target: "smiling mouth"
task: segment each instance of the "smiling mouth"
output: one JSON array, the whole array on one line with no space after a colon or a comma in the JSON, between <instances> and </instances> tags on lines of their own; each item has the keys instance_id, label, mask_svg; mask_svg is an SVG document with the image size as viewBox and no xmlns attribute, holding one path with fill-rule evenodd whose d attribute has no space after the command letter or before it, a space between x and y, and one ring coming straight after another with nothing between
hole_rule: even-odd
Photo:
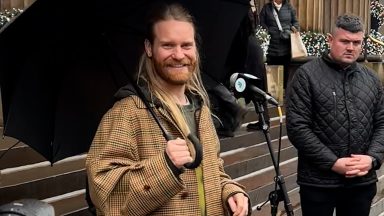
<instances>
[{"instance_id":1,"label":"smiling mouth","mask_svg":"<svg viewBox=\"0 0 384 216\"><path fill-rule=\"evenodd\" d=\"M186 63L173 63L175 64L170 63L172 64L168 64L165 66L172 68L180 68L187 67L190 65Z\"/></svg>"},{"instance_id":2,"label":"smiling mouth","mask_svg":"<svg viewBox=\"0 0 384 216\"><path fill-rule=\"evenodd\" d=\"M176 65L170 65L170 67L181 68L181 67L185 67L188 65L183 64L180 64Z\"/></svg>"}]
</instances>

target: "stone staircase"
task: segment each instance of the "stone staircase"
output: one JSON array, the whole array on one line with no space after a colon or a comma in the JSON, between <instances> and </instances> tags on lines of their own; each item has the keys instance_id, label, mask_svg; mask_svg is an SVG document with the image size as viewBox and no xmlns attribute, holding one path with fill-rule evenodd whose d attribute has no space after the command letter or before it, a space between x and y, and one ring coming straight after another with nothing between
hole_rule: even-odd
<instances>
[{"instance_id":1,"label":"stone staircase","mask_svg":"<svg viewBox=\"0 0 384 216\"><path fill-rule=\"evenodd\" d=\"M38 154L32 149L24 144L20 143L5 154L0 160L0 205L16 200L26 198L31 198L45 201L53 205L55 209L56 215L65 215L74 212L80 212L88 207L87 206L84 198L85 190L85 154L65 159L52 165ZM11 146L18 141L11 138L7 137L0 141L0 156ZM84 215L82 214L74 214L77 215Z\"/></svg>"},{"instance_id":2,"label":"stone staircase","mask_svg":"<svg viewBox=\"0 0 384 216\"><path fill-rule=\"evenodd\" d=\"M54 206L56 215L89 215L85 198L85 171L84 166L85 154L68 158L52 165L28 146L10 137L4 137L0 142L0 158L3 153L8 152L0 160L0 205L22 198L32 198L42 200ZM251 198L254 216L270 216L271 208L268 202L260 211L256 210L257 206L266 201L270 192L274 190L274 182L275 172L269 150L262 131L248 131L245 123L236 133L234 137L221 139L221 156L224 160L226 172L233 178L245 186ZM301 216L296 176L297 156L295 148L291 145L286 135L284 124L280 127L276 108L269 108L271 119L270 135L272 140L271 146L277 159L276 152L279 146L280 130L281 134L280 170L285 180L285 184L295 215ZM378 193L372 206L371 216L381 215L384 209L383 188L383 169L378 171L380 178L378 186ZM250 111L246 118L246 122L252 122L257 120L256 114L251 107ZM284 215L284 203L280 202L277 215ZM17 145L8 151L8 148L16 144ZM0 126L0 133L4 129Z\"/></svg>"}]
</instances>

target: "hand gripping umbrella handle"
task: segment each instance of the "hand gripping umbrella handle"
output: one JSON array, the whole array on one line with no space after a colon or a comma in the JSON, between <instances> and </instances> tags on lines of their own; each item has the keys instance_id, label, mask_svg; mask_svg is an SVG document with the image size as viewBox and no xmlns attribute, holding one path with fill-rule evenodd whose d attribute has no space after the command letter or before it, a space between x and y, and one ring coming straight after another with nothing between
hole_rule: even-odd
<instances>
[{"instance_id":1,"label":"hand gripping umbrella handle","mask_svg":"<svg viewBox=\"0 0 384 216\"><path fill-rule=\"evenodd\" d=\"M202 147L198 138L195 136L191 134L190 133L187 137L191 142L192 143L195 150L195 159L193 162L184 164L184 167L188 169L193 169L197 168L200 164L202 160ZM163 133L163 135L167 141L172 140L173 138L171 134L163 127L153 110L148 103L148 106L147 104L148 109L154 118Z\"/></svg>"},{"instance_id":2,"label":"hand gripping umbrella handle","mask_svg":"<svg viewBox=\"0 0 384 216\"><path fill-rule=\"evenodd\" d=\"M190 133L187 137L192 143L195 150L195 158L193 162L184 164L184 167L188 169L194 169L198 167L201 164L203 151L202 152L202 147L200 143L199 139L197 139L197 137L191 134Z\"/></svg>"}]
</instances>

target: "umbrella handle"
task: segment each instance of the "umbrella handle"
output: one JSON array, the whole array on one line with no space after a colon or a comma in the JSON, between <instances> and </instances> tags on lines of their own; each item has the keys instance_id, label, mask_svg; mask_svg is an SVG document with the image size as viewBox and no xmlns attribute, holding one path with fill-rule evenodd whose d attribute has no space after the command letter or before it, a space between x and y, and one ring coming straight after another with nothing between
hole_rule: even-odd
<instances>
[{"instance_id":1,"label":"umbrella handle","mask_svg":"<svg viewBox=\"0 0 384 216\"><path fill-rule=\"evenodd\" d=\"M203 152L202 151L202 147L200 143L199 139L197 139L197 137L191 134L190 133L187 137L192 143L195 150L195 159L193 162L184 164L184 167L188 169L193 169L197 168L200 164L202 160L202 156Z\"/></svg>"}]
</instances>

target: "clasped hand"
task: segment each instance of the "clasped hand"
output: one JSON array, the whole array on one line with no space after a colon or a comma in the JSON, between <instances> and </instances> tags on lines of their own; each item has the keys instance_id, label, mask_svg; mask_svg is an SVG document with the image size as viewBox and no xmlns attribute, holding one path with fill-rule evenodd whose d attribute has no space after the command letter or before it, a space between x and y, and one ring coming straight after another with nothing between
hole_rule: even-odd
<instances>
[{"instance_id":1,"label":"clasped hand","mask_svg":"<svg viewBox=\"0 0 384 216\"><path fill-rule=\"evenodd\" d=\"M344 177L350 178L362 176L366 175L371 168L372 170L372 160L370 156L366 155L359 155L353 154L349 157L339 158L335 163L332 168L333 171L340 174L346 176Z\"/></svg>"}]
</instances>

